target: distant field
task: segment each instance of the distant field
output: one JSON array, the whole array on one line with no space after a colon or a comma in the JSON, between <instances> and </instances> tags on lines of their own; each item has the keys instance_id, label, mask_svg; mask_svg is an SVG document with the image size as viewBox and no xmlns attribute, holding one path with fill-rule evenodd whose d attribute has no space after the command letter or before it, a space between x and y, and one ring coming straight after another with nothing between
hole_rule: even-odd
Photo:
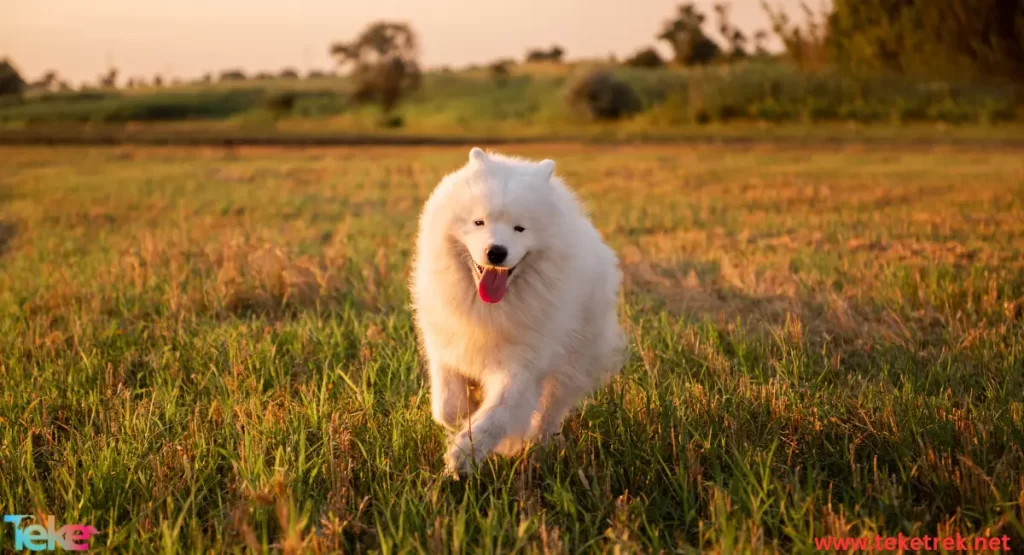
<instances>
[{"instance_id":1,"label":"distant field","mask_svg":"<svg viewBox=\"0 0 1024 555\"><path fill-rule=\"evenodd\" d=\"M420 89L403 100L392 117L382 118L379 107L353 102L351 81L340 77L252 80L127 90L99 90L65 93L30 94L23 100L0 99L0 137L25 128L38 130L61 124L85 132L96 126L171 125L225 133L410 133L435 136L559 137L588 138L594 134L594 124L583 119L578 106L567 105L566 98L572 83L595 66L594 62L574 64L530 64L513 66L508 76L493 75L488 69L426 72ZM615 66L611 70L635 92L638 111L626 120L604 125L603 134L632 136L672 136L689 134L708 125L863 126L894 128L922 125L977 129L970 133L1023 136L1024 108L1020 91L1002 84L926 82L900 77L851 78L834 72L804 73L784 62L767 60L701 68L664 68L655 70Z\"/></svg>"},{"instance_id":2,"label":"distant field","mask_svg":"<svg viewBox=\"0 0 1024 555\"><path fill-rule=\"evenodd\" d=\"M821 535L1007 535L1019 550L1024 540L1024 150L839 146L797 148L753 144L742 147L517 145L506 152L557 159L560 174L580 192L601 231L620 254L625 280L623 315L633 348L626 370L566 423L564 443L536 449L517 460L496 460L471 480L453 482L441 476L444 435L432 422L407 303L407 268L419 206L442 175L465 162L466 148L1 148L0 162L0 514L55 514L59 523L89 523L103 531L96 545L117 552L232 552L270 547L287 552L670 551L677 547L724 553L751 551L808 552ZM3 526L0 547L13 541Z\"/></svg>"}]
</instances>

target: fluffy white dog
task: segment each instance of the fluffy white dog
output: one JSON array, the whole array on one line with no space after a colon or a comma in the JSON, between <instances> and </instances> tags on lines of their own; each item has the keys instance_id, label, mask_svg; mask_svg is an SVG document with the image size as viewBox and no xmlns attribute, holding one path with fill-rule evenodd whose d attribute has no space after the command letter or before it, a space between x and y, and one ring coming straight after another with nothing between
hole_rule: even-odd
<instances>
[{"instance_id":1,"label":"fluffy white dog","mask_svg":"<svg viewBox=\"0 0 1024 555\"><path fill-rule=\"evenodd\" d=\"M620 279L616 256L589 221L573 193L554 175L555 163L549 159L537 163L472 149L467 165L444 178L430 196L421 214L411 286L417 331L429 368L433 419L456 433L445 458L449 472L465 474L492 452L511 456L528 441L541 441L559 432L564 418L580 400L622 368L626 340L619 325L616 309Z\"/></svg>"}]
</instances>

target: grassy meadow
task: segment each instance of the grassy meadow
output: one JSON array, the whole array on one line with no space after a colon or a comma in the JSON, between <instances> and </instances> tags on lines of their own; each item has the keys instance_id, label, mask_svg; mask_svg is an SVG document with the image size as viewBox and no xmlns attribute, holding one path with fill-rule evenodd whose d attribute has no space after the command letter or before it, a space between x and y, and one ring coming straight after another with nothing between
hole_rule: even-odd
<instances>
[{"instance_id":1,"label":"grassy meadow","mask_svg":"<svg viewBox=\"0 0 1024 555\"><path fill-rule=\"evenodd\" d=\"M563 441L535 448L520 458L491 460L476 477L456 482L442 476L443 431L433 423L409 311L406 278L419 206L442 175L463 163L469 147L295 149L275 148L1 148L0 159L0 514L55 514L57 522L91 524L103 532L93 543L95 551L156 553L287 552L473 553L540 552L810 552L816 535L1009 535L1011 546L1024 547L1024 151L959 147L755 146L509 146L502 151L557 160L559 173L579 191L603 234L620 255L625 278L622 311L632 350L625 370L565 422ZM0 527L0 550L11 548L12 532Z\"/></svg>"},{"instance_id":2,"label":"grassy meadow","mask_svg":"<svg viewBox=\"0 0 1024 555\"><path fill-rule=\"evenodd\" d=\"M729 134L748 136L791 134L838 135L844 137L871 135L928 137L943 136L990 137L1020 141L1024 136L1024 97L1012 86L970 82L927 82L893 75L854 79L832 70L808 73L782 61L768 59L707 67L644 69L587 61L559 64L532 63L512 66L507 75L499 75L486 68L426 72L420 88L410 94L385 118L377 105L356 102L352 97L354 83L347 77L322 77L302 79L260 79L115 90L104 89L59 93L32 93L21 99L0 99L0 140L37 142L46 137L71 135L90 137L100 131L120 137L123 142L138 142L148 134L163 142L189 142L185 137L262 135L281 138L350 135L457 137L495 137L505 139L571 139L676 138ZM594 68L609 69L635 93L637 112L617 121L591 121L567 97L575 82Z\"/></svg>"}]
</instances>

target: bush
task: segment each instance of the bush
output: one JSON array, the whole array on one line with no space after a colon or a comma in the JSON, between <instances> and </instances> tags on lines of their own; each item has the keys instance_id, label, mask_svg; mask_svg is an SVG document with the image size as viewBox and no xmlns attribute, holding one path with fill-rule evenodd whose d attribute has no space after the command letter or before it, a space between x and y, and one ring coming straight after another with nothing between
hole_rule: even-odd
<instances>
[{"instance_id":1,"label":"bush","mask_svg":"<svg viewBox=\"0 0 1024 555\"><path fill-rule=\"evenodd\" d=\"M378 125L384 128L393 129L404 127L404 118L400 115L389 112L382 114L378 121Z\"/></svg>"},{"instance_id":2,"label":"bush","mask_svg":"<svg viewBox=\"0 0 1024 555\"><path fill-rule=\"evenodd\" d=\"M110 94L94 100L76 100L77 95L69 95L66 101L31 102L7 108L0 109L0 121L21 121L29 123L80 122L171 121L197 119L223 119L258 106L263 95L259 90L205 91L193 93L163 93L144 95L123 95Z\"/></svg>"},{"instance_id":3,"label":"bush","mask_svg":"<svg viewBox=\"0 0 1024 555\"><path fill-rule=\"evenodd\" d=\"M945 0L939 1L917 0L836 0L829 18L827 43L831 57L841 69L859 75L890 71L898 74L944 79L999 78L1024 84L1024 3L1017 0ZM938 109L943 120L960 120L959 109L949 105Z\"/></svg>"},{"instance_id":4,"label":"bush","mask_svg":"<svg viewBox=\"0 0 1024 555\"><path fill-rule=\"evenodd\" d=\"M273 93L265 98L264 105L267 109L276 114L281 115L290 113L293 109L301 93L294 91L282 91Z\"/></svg>"},{"instance_id":5,"label":"bush","mask_svg":"<svg viewBox=\"0 0 1024 555\"><path fill-rule=\"evenodd\" d=\"M532 49L528 51L525 59L529 63L545 62L558 63L562 63L565 52L565 50L559 46L555 45L548 50L540 49Z\"/></svg>"},{"instance_id":6,"label":"bush","mask_svg":"<svg viewBox=\"0 0 1024 555\"><path fill-rule=\"evenodd\" d=\"M226 70L222 72L219 77L219 81L244 81L246 77L245 73L240 70L234 69L232 70Z\"/></svg>"},{"instance_id":7,"label":"bush","mask_svg":"<svg viewBox=\"0 0 1024 555\"><path fill-rule=\"evenodd\" d=\"M678 73L675 81L665 85L666 97L647 101L654 106L651 116L664 123L693 123L747 119L778 122L797 121L808 123L823 121L887 122L942 121L950 123L996 123L1015 119L1017 102L1014 88L965 83L924 83L905 77L887 76L853 79L832 71L805 73L790 65L748 62L733 65Z\"/></svg>"},{"instance_id":8,"label":"bush","mask_svg":"<svg viewBox=\"0 0 1024 555\"><path fill-rule=\"evenodd\" d=\"M665 62L654 48L646 48L639 51L624 61L624 65L632 67L647 68L659 68L664 66Z\"/></svg>"},{"instance_id":9,"label":"bush","mask_svg":"<svg viewBox=\"0 0 1024 555\"><path fill-rule=\"evenodd\" d=\"M289 115L301 117L316 117L336 114L342 112L346 107L345 96L332 91L308 91L286 90L269 94L264 101L263 106L277 117Z\"/></svg>"},{"instance_id":10,"label":"bush","mask_svg":"<svg viewBox=\"0 0 1024 555\"><path fill-rule=\"evenodd\" d=\"M296 117L312 118L332 116L343 112L350 107L350 102L346 96L338 93L328 92L321 92L297 97L291 111L292 115Z\"/></svg>"},{"instance_id":11,"label":"bush","mask_svg":"<svg viewBox=\"0 0 1024 555\"><path fill-rule=\"evenodd\" d=\"M613 72L605 69L596 69L587 72L575 80L569 83L566 98L570 108L595 120L615 120L635 114L642 108L638 95L630 85L616 76Z\"/></svg>"},{"instance_id":12,"label":"bush","mask_svg":"<svg viewBox=\"0 0 1024 555\"><path fill-rule=\"evenodd\" d=\"M31 99L35 102L53 102L58 103L91 101L111 99L122 97L120 93L115 91L91 90L82 90L84 91L71 92L47 93L35 96Z\"/></svg>"},{"instance_id":13,"label":"bush","mask_svg":"<svg viewBox=\"0 0 1024 555\"><path fill-rule=\"evenodd\" d=\"M26 84L20 75L11 63L8 60L4 59L0 61L0 96L11 95L17 96L23 93Z\"/></svg>"},{"instance_id":14,"label":"bush","mask_svg":"<svg viewBox=\"0 0 1024 555\"><path fill-rule=\"evenodd\" d=\"M170 93L157 94L142 97L124 96L120 102L101 112L92 120L110 122L139 121L168 121L198 119L220 119L246 110L254 106L261 95L258 91L203 92L192 94Z\"/></svg>"},{"instance_id":15,"label":"bush","mask_svg":"<svg viewBox=\"0 0 1024 555\"><path fill-rule=\"evenodd\" d=\"M493 78L501 78L510 76L512 67L515 66L515 61L510 59L500 59L488 64L488 70Z\"/></svg>"}]
</instances>

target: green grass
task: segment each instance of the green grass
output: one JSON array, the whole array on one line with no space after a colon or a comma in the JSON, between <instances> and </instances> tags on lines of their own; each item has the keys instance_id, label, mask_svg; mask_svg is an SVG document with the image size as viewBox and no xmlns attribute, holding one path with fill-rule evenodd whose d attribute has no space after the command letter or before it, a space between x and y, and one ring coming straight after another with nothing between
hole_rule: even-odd
<instances>
[{"instance_id":1,"label":"green grass","mask_svg":"<svg viewBox=\"0 0 1024 555\"><path fill-rule=\"evenodd\" d=\"M780 61L753 61L705 68L668 68L656 70L616 67L615 72L635 90L643 111L624 124L635 131L660 132L710 123L754 122L803 126L820 122L868 124L891 127L924 122L989 128L1021 120L1020 92L1012 87L973 83L928 83L902 77L848 78L831 70L807 75ZM344 78L320 78L307 80L255 80L153 89L30 96L23 102L4 100L0 105L0 125L8 128L60 123L114 124L192 120L241 127L299 126L324 131L365 131L381 129L381 116L377 107L355 104L348 98L352 85ZM568 65L528 65L515 67L509 77L497 80L485 70L426 73L421 89L404 100L398 109L406 127L420 134L577 134L588 125L566 103L567 82L593 66L593 62ZM284 110L278 101L284 96L292 97Z\"/></svg>"},{"instance_id":2,"label":"green grass","mask_svg":"<svg viewBox=\"0 0 1024 555\"><path fill-rule=\"evenodd\" d=\"M594 147L534 145L504 150L558 160L559 172L579 190L597 225L620 255L625 276L622 316L633 345L625 371L565 422L563 443L540 447L515 460L493 460L472 479L455 482L442 476L443 432L433 423L408 308L407 269L419 206L440 177L465 161L465 148L265 149L0 149L0 514L56 514L58 523L91 523L103 532L93 547L114 552L448 552L813 551L815 535L1009 535L1011 547L1024 543L1024 158L1020 150L870 147ZM12 549L12 530L0 527L0 550Z\"/></svg>"}]
</instances>

